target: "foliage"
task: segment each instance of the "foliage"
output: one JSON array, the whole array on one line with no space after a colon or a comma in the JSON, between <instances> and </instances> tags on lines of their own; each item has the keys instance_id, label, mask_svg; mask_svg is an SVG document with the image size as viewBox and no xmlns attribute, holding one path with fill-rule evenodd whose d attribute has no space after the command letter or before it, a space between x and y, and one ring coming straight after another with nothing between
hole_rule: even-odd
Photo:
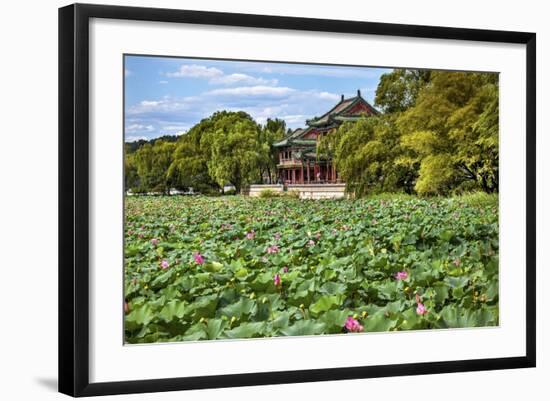
<instances>
[{"instance_id":1,"label":"foliage","mask_svg":"<svg viewBox=\"0 0 550 401\"><path fill-rule=\"evenodd\" d=\"M174 142L174 137L163 137L156 140L125 144L125 187L136 192L147 192L165 190L168 185L180 189L192 187L198 192L205 193L219 192L227 184L234 185L238 193L243 186L253 182L274 182L276 175L277 151L273 144L284 137L286 128L285 121L278 119L268 119L264 126L258 126L246 112L237 112L219 111L202 120ZM169 163L163 163L153 166L153 154L166 146L170 142Z\"/></svg>"},{"instance_id":2,"label":"foliage","mask_svg":"<svg viewBox=\"0 0 550 401\"><path fill-rule=\"evenodd\" d=\"M465 193L458 196L454 196L453 199L466 204L473 207L478 207L482 208L490 206L497 207L499 201L498 194L493 193L489 194L485 192L477 191L479 192L475 192Z\"/></svg>"},{"instance_id":3,"label":"foliage","mask_svg":"<svg viewBox=\"0 0 550 401\"><path fill-rule=\"evenodd\" d=\"M153 144L147 143L141 147L134 153L125 159L125 181L127 188L134 188L138 192L145 192L150 191L168 193L170 186L170 179L166 173L172 161L172 157L175 147L175 143L161 141L157 141Z\"/></svg>"},{"instance_id":4,"label":"foliage","mask_svg":"<svg viewBox=\"0 0 550 401\"><path fill-rule=\"evenodd\" d=\"M431 75L431 70L394 69L392 72L382 75L375 94L375 105L379 107L386 113L396 113L404 111L415 105L420 90L430 81Z\"/></svg>"},{"instance_id":5,"label":"foliage","mask_svg":"<svg viewBox=\"0 0 550 401\"><path fill-rule=\"evenodd\" d=\"M423 195L443 195L475 190L498 193L498 113L498 74L431 71L397 70L382 76L376 93L376 104L386 112L383 116L363 118L355 122L345 123L320 139L318 150L318 156L335 160L339 174L347 184L347 190L359 196L381 192L398 191Z\"/></svg>"},{"instance_id":6,"label":"foliage","mask_svg":"<svg viewBox=\"0 0 550 401\"><path fill-rule=\"evenodd\" d=\"M229 113L225 117L219 120L213 129L207 132L201 143L206 143L210 150L210 157L207 163L208 173L221 188L228 182L232 184L239 194L242 187L252 182L261 159L261 151L258 140L258 126L249 116L243 117Z\"/></svg>"},{"instance_id":7,"label":"foliage","mask_svg":"<svg viewBox=\"0 0 550 401\"><path fill-rule=\"evenodd\" d=\"M260 156L260 182L263 182L263 176L267 177L267 183L271 184L276 181L277 173L277 165L279 161L279 150L275 147L273 145L284 138L286 129L286 121L279 119L270 119L268 118L264 127L259 130L259 142L261 147Z\"/></svg>"},{"instance_id":8,"label":"foliage","mask_svg":"<svg viewBox=\"0 0 550 401\"><path fill-rule=\"evenodd\" d=\"M402 189L410 192L411 190L413 172L406 166L396 166L396 159L401 153L400 137L392 116L373 117L363 118L355 122L342 124L338 129L323 137L318 148L318 152L328 158L334 158L339 175L347 183L346 190L358 196L362 196L368 193L395 191Z\"/></svg>"},{"instance_id":9,"label":"foliage","mask_svg":"<svg viewBox=\"0 0 550 401\"><path fill-rule=\"evenodd\" d=\"M355 326L367 332L498 325L498 205L496 195L474 195L464 197L421 199L405 195L395 199L323 200L300 200L283 197L269 199L242 197L128 197L126 201L125 256L125 341L133 343L345 333L345 326L350 318L358 320ZM417 313L419 301L428 312Z\"/></svg>"},{"instance_id":10,"label":"foliage","mask_svg":"<svg viewBox=\"0 0 550 401\"><path fill-rule=\"evenodd\" d=\"M400 165L419 166L419 176L414 189L420 194L445 194L454 189L467 188L481 189L486 192L498 191L498 74L489 74L454 72L432 72L430 84L424 87L419 93L415 105L401 114L395 122L402 133L402 145L407 151L400 157Z\"/></svg>"},{"instance_id":11,"label":"foliage","mask_svg":"<svg viewBox=\"0 0 550 401\"><path fill-rule=\"evenodd\" d=\"M271 189L264 189L260 191L259 197L262 198L274 198L279 196L280 195L279 192L277 192Z\"/></svg>"}]
</instances>

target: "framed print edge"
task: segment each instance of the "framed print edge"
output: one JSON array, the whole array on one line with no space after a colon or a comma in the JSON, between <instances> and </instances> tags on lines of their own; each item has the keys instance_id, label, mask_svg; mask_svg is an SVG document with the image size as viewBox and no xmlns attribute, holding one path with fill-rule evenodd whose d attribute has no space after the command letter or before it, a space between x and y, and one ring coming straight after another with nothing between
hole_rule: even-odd
<instances>
[{"instance_id":1,"label":"framed print edge","mask_svg":"<svg viewBox=\"0 0 550 401\"><path fill-rule=\"evenodd\" d=\"M422 26L256 15L96 5L74 4L59 9L59 267L58 275L59 391L70 396L87 396L275 384L369 378L534 367L536 363L536 198L535 178L536 116L536 37L533 33ZM476 359L369 366L298 370L143 380L90 383L89 374L89 129L89 19L100 18L248 27L412 37L434 39L446 39L526 44L526 150L527 154L526 177L526 356L484 359Z\"/></svg>"}]
</instances>

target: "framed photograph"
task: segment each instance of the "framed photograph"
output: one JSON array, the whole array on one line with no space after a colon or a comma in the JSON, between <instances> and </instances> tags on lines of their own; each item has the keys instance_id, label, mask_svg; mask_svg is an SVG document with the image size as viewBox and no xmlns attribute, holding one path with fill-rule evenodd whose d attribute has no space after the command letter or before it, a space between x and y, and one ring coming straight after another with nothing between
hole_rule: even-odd
<instances>
[{"instance_id":1,"label":"framed photograph","mask_svg":"<svg viewBox=\"0 0 550 401\"><path fill-rule=\"evenodd\" d=\"M59 9L59 391L74 396L82 396L535 367L535 33L192 11L77 4Z\"/></svg>"}]
</instances>

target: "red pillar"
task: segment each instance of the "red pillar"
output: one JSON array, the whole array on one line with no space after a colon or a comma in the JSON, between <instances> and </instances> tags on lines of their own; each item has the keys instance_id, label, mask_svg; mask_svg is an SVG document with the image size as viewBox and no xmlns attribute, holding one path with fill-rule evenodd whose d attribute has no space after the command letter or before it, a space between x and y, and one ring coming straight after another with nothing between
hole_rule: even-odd
<instances>
[{"instance_id":1,"label":"red pillar","mask_svg":"<svg viewBox=\"0 0 550 401\"><path fill-rule=\"evenodd\" d=\"M308 159L307 164L307 181L309 184L310 180L310 163Z\"/></svg>"}]
</instances>

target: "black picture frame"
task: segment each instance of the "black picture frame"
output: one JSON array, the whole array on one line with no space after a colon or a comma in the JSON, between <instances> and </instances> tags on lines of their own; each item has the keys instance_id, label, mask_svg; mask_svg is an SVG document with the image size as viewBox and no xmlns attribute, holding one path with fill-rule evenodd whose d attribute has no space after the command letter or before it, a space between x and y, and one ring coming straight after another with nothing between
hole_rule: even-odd
<instances>
[{"instance_id":1,"label":"black picture frame","mask_svg":"<svg viewBox=\"0 0 550 401\"><path fill-rule=\"evenodd\" d=\"M59 9L59 291L59 391L72 396L87 396L227 387L366 378L535 367L536 361L536 295L535 290L536 270L536 184L535 180L536 150L536 34L532 33L379 23L258 15L98 5L74 4ZM89 132L88 128L89 92L89 23L91 18L149 21L328 32L524 44L526 48L526 212L526 352L524 356L515 357L388 365L205 376L112 382L90 383L89 376L89 194Z\"/></svg>"}]
</instances>

